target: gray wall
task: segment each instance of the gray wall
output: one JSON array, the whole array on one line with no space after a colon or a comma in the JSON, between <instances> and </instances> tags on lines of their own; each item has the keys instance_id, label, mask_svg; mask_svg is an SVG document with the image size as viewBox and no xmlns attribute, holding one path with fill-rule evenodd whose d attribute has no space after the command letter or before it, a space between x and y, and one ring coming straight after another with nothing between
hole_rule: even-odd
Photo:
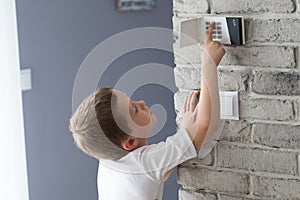
<instances>
[{"instance_id":1,"label":"gray wall","mask_svg":"<svg viewBox=\"0 0 300 200\"><path fill-rule=\"evenodd\" d=\"M85 57L98 43L115 34L125 30L137 27L150 26L172 28L172 1L157 1L157 7L150 11L119 13L115 11L114 1L92 0L88 1L80 0L17 0L17 10L21 64L22 68L32 68L33 89L23 93L29 182L30 200L76 200L97 199L96 181L97 161L85 155L76 148L68 128L68 121L72 112L71 98L74 79L79 66ZM109 67L105 79L100 80L100 86L113 86L120 76L135 65L151 62L164 64L173 67L173 53L147 49L128 53L117 60ZM173 107L173 95L168 89L155 85L147 85L137 90L134 96L136 98L143 98L150 106L155 103L162 104L168 111L168 122L160 135L151 138L151 142L158 141L175 132L175 115ZM164 199L177 199L177 188L175 173L166 184ZM172 48L172 35L166 42ZM173 81L173 76L166 77Z\"/></svg>"}]
</instances>

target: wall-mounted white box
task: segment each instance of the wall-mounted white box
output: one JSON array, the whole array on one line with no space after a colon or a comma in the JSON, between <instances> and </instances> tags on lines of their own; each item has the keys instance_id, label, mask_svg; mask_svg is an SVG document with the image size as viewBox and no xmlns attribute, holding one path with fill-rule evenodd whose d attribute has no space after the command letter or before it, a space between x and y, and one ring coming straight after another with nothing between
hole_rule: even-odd
<instances>
[{"instance_id":1,"label":"wall-mounted white box","mask_svg":"<svg viewBox=\"0 0 300 200\"><path fill-rule=\"evenodd\" d=\"M180 26L180 34L179 39L181 48L186 46L193 45L197 43L204 43L206 37L206 33L208 29L210 22L215 22L215 26L212 35L212 39L215 41L219 41L223 44L230 45L245 45L245 33L244 18L241 16L229 16L225 17L215 16L204 16L206 17L195 18L181 21Z\"/></svg>"},{"instance_id":2,"label":"wall-mounted white box","mask_svg":"<svg viewBox=\"0 0 300 200\"><path fill-rule=\"evenodd\" d=\"M228 119L235 120L239 120L239 115L238 96L238 92L234 91L235 92L219 92L220 96L220 105L221 119Z\"/></svg>"}]
</instances>

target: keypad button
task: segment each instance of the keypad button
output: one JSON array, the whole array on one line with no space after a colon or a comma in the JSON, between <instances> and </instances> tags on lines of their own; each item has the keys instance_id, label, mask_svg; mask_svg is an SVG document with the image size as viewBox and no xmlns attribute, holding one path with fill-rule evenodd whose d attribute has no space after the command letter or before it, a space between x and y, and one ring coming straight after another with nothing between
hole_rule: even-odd
<instances>
[{"instance_id":1,"label":"keypad button","mask_svg":"<svg viewBox=\"0 0 300 200\"><path fill-rule=\"evenodd\" d=\"M215 27L213 28L212 39L217 40L221 40L222 38L222 22L215 22ZM206 34L207 32L207 31L209 28L210 22L208 21L206 21L204 25L205 27L206 32L205 30Z\"/></svg>"}]
</instances>

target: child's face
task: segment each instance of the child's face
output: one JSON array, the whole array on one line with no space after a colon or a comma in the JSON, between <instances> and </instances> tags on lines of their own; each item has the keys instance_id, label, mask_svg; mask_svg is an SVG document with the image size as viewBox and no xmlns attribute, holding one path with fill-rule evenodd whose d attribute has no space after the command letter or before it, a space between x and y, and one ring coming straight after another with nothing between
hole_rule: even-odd
<instances>
[{"instance_id":1,"label":"child's face","mask_svg":"<svg viewBox=\"0 0 300 200\"><path fill-rule=\"evenodd\" d=\"M115 89L113 90L117 97L117 106L116 111L120 114L127 119L128 125L133 131L134 132L129 134L131 135L140 138L147 138L152 129L155 125L157 121L156 117L147 106L146 106L144 101L133 101L124 93Z\"/></svg>"}]
</instances>

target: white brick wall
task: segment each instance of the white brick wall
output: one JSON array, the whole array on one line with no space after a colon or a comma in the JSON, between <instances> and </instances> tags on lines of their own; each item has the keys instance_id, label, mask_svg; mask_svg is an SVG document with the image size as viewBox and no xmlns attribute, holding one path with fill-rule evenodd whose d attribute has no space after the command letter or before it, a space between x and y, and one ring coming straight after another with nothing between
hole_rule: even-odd
<instances>
[{"instance_id":1,"label":"white brick wall","mask_svg":"<svg viewBox=\"0 0 300 200\"><path fill-rule=\"evenodd\" d=\"M275 13L290 13L295 11L296 7L295 2L292 0L245 0L230 0L222 1L216 0L212 0L211 2L212 7L211 5L212 10L216 13L246 13L244 14L253 13L262 13L266 12Z\"/></svg>"},{"instance_id":2,"label":"white brick wall","mask_svg":"<svg viewBox=\"0 0 300 200\"><path fill-rule=\"evenodd\" d=\"M183 200L192 200L196 199L205 200L277 200L300 199L300 60L300 0L173 0L174 9L173 26L177 31L179 22L189 18L213 15L225 16L238 15L244 16L246 24L246 45L237 47L225 47L227 52L218 69L220 91L239 91L240 121L225 120L219 142L210 154L202 160L196 158L183 163L178 170L178 182L183 185L178 197ZM178 36L174 32L174 61L176 65L174 72L176 86L180 89L174 96L177 115L177 122L181 120L181 111L184 99L190 90L201 89L200 80L200 69L201 63L200 54L203 44L196 45L180 49L178 45Z\"/></svg>"}]
</instances>

